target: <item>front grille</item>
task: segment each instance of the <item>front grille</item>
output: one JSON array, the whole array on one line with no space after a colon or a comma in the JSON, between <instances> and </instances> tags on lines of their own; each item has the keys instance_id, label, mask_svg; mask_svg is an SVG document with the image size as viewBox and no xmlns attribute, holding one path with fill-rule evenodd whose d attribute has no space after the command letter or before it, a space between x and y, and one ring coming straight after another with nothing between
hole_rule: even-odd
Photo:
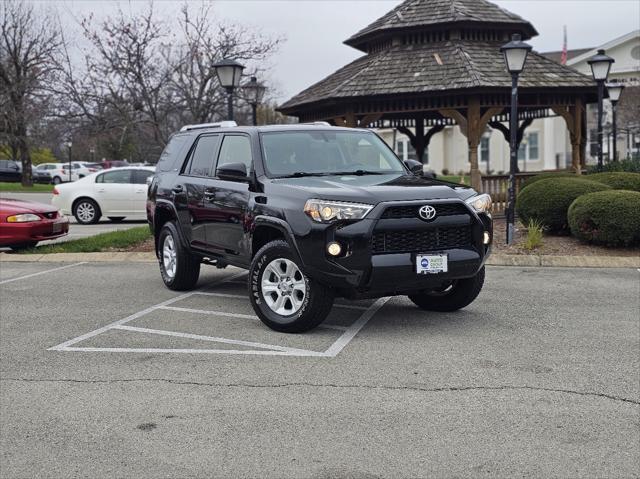
<instances>
[{"instance_id":1,"label":"front grille","mask_svg":"<svg viewBox=\"0 0 640 479\"><path fill-rule=\"evenodd\" d=\"M372 250L373 254L391 253L424 252L455 248L468 247L472 245L472 237L471 226L462 226L442 227L419 231L414 230L408 231L394 231L378 232L374 233L372 240Z\"/></svg>"},{"instance_id":2,"label":"front grille","mask_svg":"<svg viewBox=\"0 0 640 479\"><path fill-rule=\"evenodd\" d=\"M418 212L419 210L424 204L419 205L399 206L392 206L385 209L381 217L383 219L390 219L413 218L419 217ZM467 208L461 203L434 203L430 204L436 209L436 216L446 216L468 214L469 212Z\"/></svg>"}]
</instances>

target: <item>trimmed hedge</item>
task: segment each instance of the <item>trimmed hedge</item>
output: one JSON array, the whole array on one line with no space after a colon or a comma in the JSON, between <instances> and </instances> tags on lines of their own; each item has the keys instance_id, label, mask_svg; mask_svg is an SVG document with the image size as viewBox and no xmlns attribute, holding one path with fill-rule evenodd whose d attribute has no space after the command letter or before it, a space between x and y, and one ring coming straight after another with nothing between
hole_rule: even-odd
<instances>
[{"instance_id":1,"label":"trimmed hedge","mask_svg":"<svg viewBox=\"0 0 640 479\"><path fill-rule=\"evenodd\" d=\"M571 205L568 212L568 218L571 231L575 237L588 242L610 246L626 246L640 243L640 192L621 190L614 190L586 194L577 198Z\"/></svg>"},{"instance_id":2,"label":"trimmed hedge","mask_svg":"<svg viewBox=\"0 0 640 479\"><path fill-rule=\"evenodd\" d=\"M517 197L516 204L517 213L524 224L528 224L532 219L545 226L550 233L567 233L569 229L567 219L567 211L572 202L581 195L611 189L610 187L601 183L580 178L548 178L536 182L524 188Z\"/></svg>"},{"instance_id":3,"label":"trimmed hedge","mask_svg":"<svg viewBox=\"0 0 640 479\"><path fill-rule=\"evenodd\" d=\"M561 171L559 172L543 172L525 180L522 187L523 189L541 180L552 178L563 178L567 177L572 178L578 178L579 176L569 171Z\"/></svg>"},{"instance_id":4,"label":"trimmed hedge","mask_svg":"<svg viewBox=\"0 0 640 479\"><path fill-rule=\"evenodd\" d=\"M588 174L585 179L605 184L617 190L628 190L640 192L640 173L622 172L604 172L602 173Z\"/></svg>"}]
</instances>

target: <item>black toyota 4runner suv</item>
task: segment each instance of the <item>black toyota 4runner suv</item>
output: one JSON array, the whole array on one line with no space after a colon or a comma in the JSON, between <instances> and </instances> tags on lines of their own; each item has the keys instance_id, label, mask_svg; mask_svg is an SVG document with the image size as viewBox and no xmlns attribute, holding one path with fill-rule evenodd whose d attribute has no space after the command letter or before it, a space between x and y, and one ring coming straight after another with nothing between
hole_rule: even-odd
<instances>
[{"instance_id":1,"label":"black toyota 4runner suv","mask_svg":"<svg viewBox=\"0 0 640 479\"><path fill-rule=\"evenodd\" d=\"M281 332L303 332L320 324L330 312L335 297L368 298L406 294L420 309L450 312L466 306L476 298L483 286L486 260L492 239L491 198L466 187L424 177L419 162L403 163L377 135L369 130L333 127L327 124L238 127L225 123L187 126L170 139L149 187L147 210L163 281L172 290L188 290L196 285L202 263L223 267L231 265L250 270L248 285L250 300L257 315L268 327Z\"/></svg>"}]
</instances>

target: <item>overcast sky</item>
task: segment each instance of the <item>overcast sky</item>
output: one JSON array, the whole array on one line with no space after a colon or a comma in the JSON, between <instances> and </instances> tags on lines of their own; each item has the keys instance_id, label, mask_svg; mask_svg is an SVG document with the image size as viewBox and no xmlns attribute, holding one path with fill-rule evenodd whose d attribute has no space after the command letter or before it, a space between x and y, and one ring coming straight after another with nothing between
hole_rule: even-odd
<instances>
[{"instance_id":1,"label":"overcast sky","mask_svg":"<svg viewBox=\"0 0 640 479\"><path fill-rule=\"evenodd\" d=\"M272 36L283 36L285 40L271 61L269 78L278 88L277 100L285 100L361 55L357 50L342 44L344 40L399 4L400 0L214 0L215 12L219 18L248 25ZM569 49L594 47L640 28L640 0L493 0L497 4L530 21L541 35L530 41L537 51L561 50L563 25L567 25ZM71 16L80 17L93 12L97 18L115 13L119 5L125 12L145 9L147 0L55 0L51 1L39 0L40 4L57 4L65 22L72 26ZM155 0L156 11L167 18L175 18L183 1Z\"/></svg>"}]
</instances>

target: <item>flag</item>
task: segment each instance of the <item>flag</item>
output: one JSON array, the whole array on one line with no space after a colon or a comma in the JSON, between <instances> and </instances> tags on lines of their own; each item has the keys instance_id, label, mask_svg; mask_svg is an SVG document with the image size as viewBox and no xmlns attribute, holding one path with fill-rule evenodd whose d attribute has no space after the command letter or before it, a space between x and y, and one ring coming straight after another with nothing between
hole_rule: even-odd
<instances>
[{"instance_id":1,"label":"flag","mask_svg":"<svg viewBox=\"0 0 640 479\"><path fill-rule=\"evenodd\" d=\"M563 48L562 50L561 59L561 63L562 65L566 65L567 61L568 50L567 49L567 31L566 24L563 28L564 32Z\"/></svg>"}]
</instances>

